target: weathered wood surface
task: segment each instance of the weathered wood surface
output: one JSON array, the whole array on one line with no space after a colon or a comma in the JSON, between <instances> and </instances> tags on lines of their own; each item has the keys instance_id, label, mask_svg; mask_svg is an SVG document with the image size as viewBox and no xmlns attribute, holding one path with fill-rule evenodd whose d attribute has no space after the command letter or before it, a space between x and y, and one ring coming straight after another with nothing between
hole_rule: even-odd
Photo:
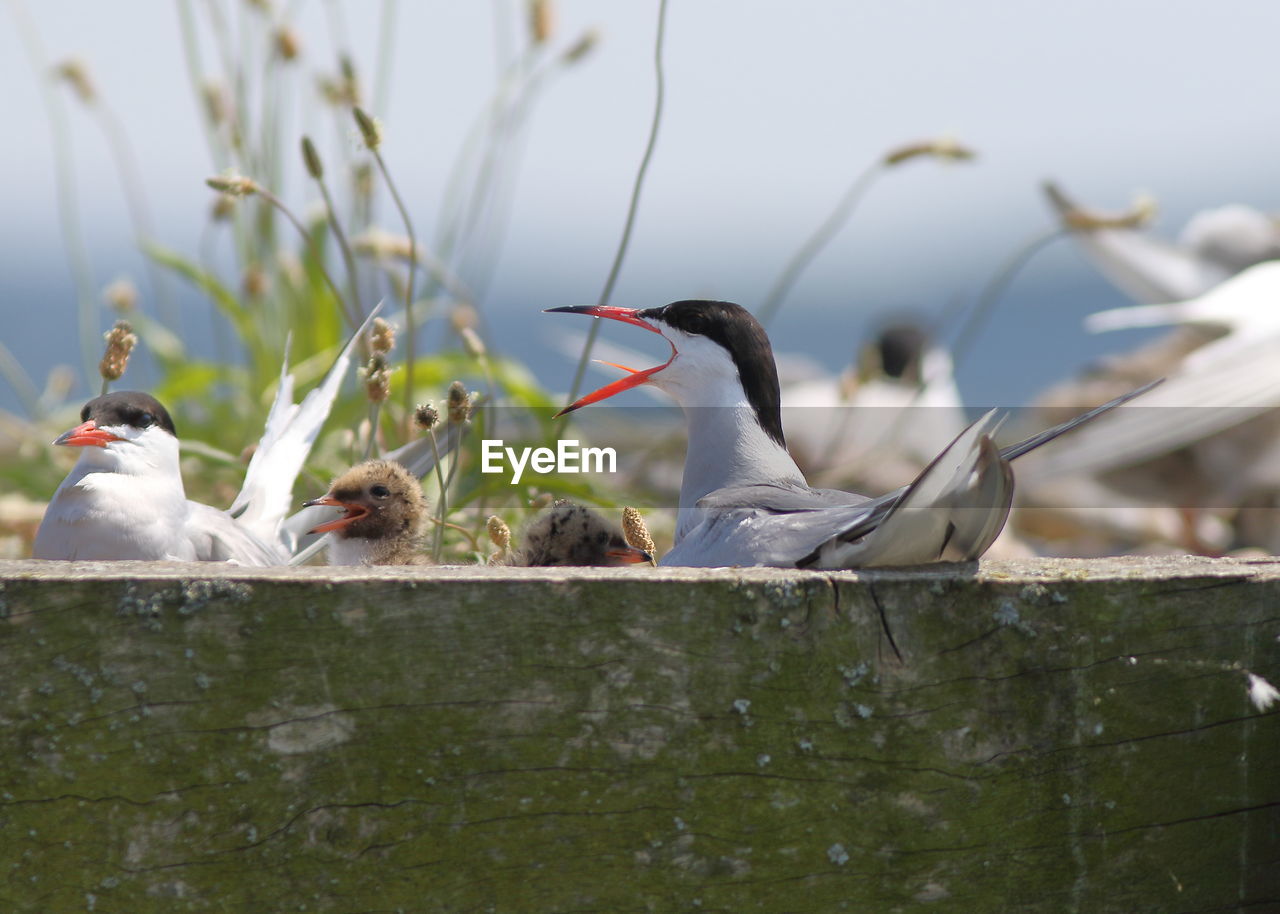
<instances>
[{"instance_id":1,"label":"weathered wood surface","mask_svg":"<svg viewBox=\"0 0 1280 914\"><path fill-rule=\"evenodd\" d=\"M1259 912L1280 910L1280 713L1259 714L1246 697L1244 668L1280 683L1280 563L1185 559L1000 563L857 575L756 570L252 569L165 565L0 563L0 761L0 911L624 912L639 911Z\"/></svg>"}]
</instances>

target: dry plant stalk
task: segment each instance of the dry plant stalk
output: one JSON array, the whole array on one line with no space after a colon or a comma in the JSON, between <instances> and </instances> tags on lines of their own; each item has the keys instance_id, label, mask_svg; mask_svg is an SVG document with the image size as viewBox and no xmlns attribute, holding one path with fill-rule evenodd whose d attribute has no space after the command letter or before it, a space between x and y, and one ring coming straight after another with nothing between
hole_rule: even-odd
<instances>
[{"instance_id":1,"label":"dry plant stalk","mask_svg":"<svg viewBox=\"0 0 1280 914\"><path fill-rule=\"evenodd\" d=\"M206 178L206 184L211 188L231 197L256 195L261 197L285 216L298 232L314 255L319 271L333 294L350 326L354 329L360 326L361 322L352 312L348 303L323 264L323 255L311 234L297 217L278 197L250 178L232 173Z\"/></svg>"},{"instance_id":2,"label":"dry plant stalk","mask_svg":"<svg viewBox=\"0 0 1280 914\"><path fill-rule=\"evenodd\" d=\"M973 151L951 137L906 144L890 150L864 168L856 177L831 212L790 258L764 299L756 314L761 323L767 325L780 308L791 288L820 251L829 243L846 223L866 192L885 170L915 158L930 157L949 162L970 160L976 155Z\"/></svg>"},{"instance_id":3,"label":"dry plant stalk","mask_svg":"<svg viewBox=\"0 0 1280 914\"><path fill-rule=\"evenodd\" d=\"M448 390L448 400L447 415L450 423L459 424L465 423L470 417L473 409L472 398L461 381L453 381Z\"/></svg>"},{"instance_id":4,"label":"dry plant stalk","mask_svg":"<svg viewBox=\"0 0 1280 914\"><path fill-rule=\"evenodd\" d=\"M331 194L325 181L323 164L313 143L309 137L304 135L301 141L301 149L303 160L309 174L315 181L321 192L325 205L326 216L344 260L348 275L351 298L354 305L357 324L363 317L365 313L360 301L358 278L353 255L345 234L337 217Z\"/></svg>"},{"instance_id":5,"label":"dry plant stalk","mask_svg":"<svg viewBox=\"0 0 1280 914\"><path fill-rule=\"evenodd\" d=\"M498 552L491 558L491 562L499 563L505 559L510 550L512 537L510 528L503 519L496 515L490 515L486 522L487 533L492 543L498 547Z\"/></svg>"},{"instance_id":6,"label":"dry plant stalk","mask_svg":"<svg viewBox=\"0 0 1280 914\"><path fill-rule=\"evenodd\" d=\"M553 36L555 29L555 8L550 0L530 0L529 10L531 38L535 44L542 45L548 42Z\"/></svg>"},{"instance_id":7,"label":"dry plant stalk","mask_svg":"<svg viewBox=\"0 0 1280 914\"><path fill-rule=\"evenodd\" d=\"M966 161L975 158L976 153L949 136L935 139L906 144L891 150L885 154L883 161L885 165L893 166L917 157L931 157L946 161Z\"/></svg>"},{"instance_id":8,"label":"dry plant stalk","mask_svg":"<svg viewBox=\"0 0 1280 914\"><path fill-rule=\"evenodd\" d=\"M371 353L375 355L387 355L394 347L396 339L396 328L387 321L379 317L374 319L369 332L369 343Z\"/></svg>"},{"instance_id":9,"label":"dry plant stalk","mask_svg":"<svg viewBox=\"0 0 1280 914\"><path fill-rule=\"evenodd\" d=\"M632 547L641 549L651 556L651 561L656 560L656 547L640 512L632 506L623 506L623 528L625 541Z\"/></svg>"},{"instance_id":10,"label":"dry plant stalk","mask_svg":"<svg viewBox=\"0 0 1280 914\"><path fill-rule=\"evenodd\" d=\"M128 321L120 320L104 336L107 345L102 359L99 365L99 372L103 380L101 394L107 394L111 382L118 380L126 370L131 352L138 342L137 336L132 332L132 328Z\"/></svg>"},{"instance_id":11,"label":"dry plant stalk","mask_svg":"<svg viewBox=\"0 0 1280 914\"><path fill-rule=\"evenodd\" d=\"M1158 209L1155 199L1147 195L1138 195L1128 211L1117 213L1109 213L1077 207L1073 207L1062 213L1062 224L1069 229L1085 231L1103 229L1137 229L1147 226L1154 218Z\"/></svg>"}]
</instances>

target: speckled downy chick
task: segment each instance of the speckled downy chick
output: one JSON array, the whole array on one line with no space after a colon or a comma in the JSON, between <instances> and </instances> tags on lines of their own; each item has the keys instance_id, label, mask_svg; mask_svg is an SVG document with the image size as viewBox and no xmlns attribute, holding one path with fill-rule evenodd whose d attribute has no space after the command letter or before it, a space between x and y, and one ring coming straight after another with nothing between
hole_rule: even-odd
<instances>
[{"instance_id":1,"label":"speckled downy chick","mask_svg":"<svg viewBox=\"0 0 1280 914\"><path fill-rule=\"evenodd\" d=\"M616 566L653 562L650 553L627 544L621 530L611 525L598 513L578 504L561 499L534 518L524 532L524 546L511 558L511 564L525 566Z\"/></svg>"},{"instance_id":2,"label":"speckled downy chick","mask_svg":"<svg viewBox=\"0 0 1280 914\"><path fill-rule=\"evenodd\" d=\"M324 505L345 509L342 516L314 527L310 533L332 533L328 547L328 564L333 565L397 565L430 564L421 550L422 526L428 512L427 502L417 478L397 462L382 460L371 460L359 464L334 480L326 496L305 502L306 506Z\"/></svg>"}]
</instances>

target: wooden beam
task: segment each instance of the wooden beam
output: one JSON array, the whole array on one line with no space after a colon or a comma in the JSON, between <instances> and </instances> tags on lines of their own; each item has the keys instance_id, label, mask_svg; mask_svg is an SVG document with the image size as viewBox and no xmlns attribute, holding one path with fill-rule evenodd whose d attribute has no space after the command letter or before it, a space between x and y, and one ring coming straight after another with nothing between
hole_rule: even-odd
<instances>
[{"instance_id":1,"label":"wooden beam","mask_svg":"<svg viewBox=\"0 0 1280 914\"><path fill-rule=\"evenodd\" d=\"M1194 559L1009 562L862 573L665 569L264 569L133 563L0 562L0 909L7 911L804 911L1111 912L1280 910L1280 715L1258 711L1247 694L1248 672L1280 685L1280 562Z\"/></svg>"}]
</instances>

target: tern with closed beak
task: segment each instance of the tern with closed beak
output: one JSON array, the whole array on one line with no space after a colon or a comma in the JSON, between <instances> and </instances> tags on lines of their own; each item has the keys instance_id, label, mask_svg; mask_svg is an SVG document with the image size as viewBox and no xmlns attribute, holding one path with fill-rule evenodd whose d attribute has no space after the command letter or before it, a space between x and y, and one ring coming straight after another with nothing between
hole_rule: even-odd
<instances>
[{"instance_id":1,"label":"tern with closed beak","mask_svg":"<svg viewBox=\"0 0 1280 914\"><path fill-rule=\"evenodd\" d=\"M36 536L33 558L61 560L140 560L225 561L254 566L285 564L297 548L297 535L285 516L292 502L292 487L327 417L347 371L356 341L377 312L376 307L366 322L347 342L322 382L297 404L293 403L294 379L287 369L287 357L263 433L248 466L240 492L227 511L187 499L179 462L180 443L169 411L151 395L135 391L112 392L88 401L80 412L81 423L54 440L55 445L80 448L79 458L50 501Z\"/></svg>"},{"instance_id":2,"label":"tern with closed beak","mask_svg":"<svg viewBox=\"0 0 1280 914\"><path fill-rule=\"evenodd\" d=\"M76 464L54 494L38 530L33 549L34 558L73 560L120 560L233 561L247 565L285 564L289 553L264 530L240 522L228 512L187 499L179 465L179 441L171 415L154 397L138 391L119 391L94 398L83 407L80 424L61 435L53 444L81 448Z\"/></svg>"},{"instance_id":3,"label":"tern with closed beak","mask_svg":"<svg viewBox=\"0 0 1280 914\"><path fill-rule=\"evenodd\" d=\"M770 344L762 325L740 305L724 302L691 300L643 310L597 305L552 308L552 312L578 313L621 321L661 335L670 346L671 356L659 366L641 370L620 366L628 375L572 403L562 414L649 382L675 398L687 416L688 438L674 547L660 560L662 565L808 567L830 569L974 560L983 554L1003 528L1013 495L1012 460L1142 391L1137 391L1001 451L992 439L998 423L994 409L967 428L910 484L877 499L838 490L811 488L787 451L781 420L778 377Z\"/></svg>"}]
</instances>

